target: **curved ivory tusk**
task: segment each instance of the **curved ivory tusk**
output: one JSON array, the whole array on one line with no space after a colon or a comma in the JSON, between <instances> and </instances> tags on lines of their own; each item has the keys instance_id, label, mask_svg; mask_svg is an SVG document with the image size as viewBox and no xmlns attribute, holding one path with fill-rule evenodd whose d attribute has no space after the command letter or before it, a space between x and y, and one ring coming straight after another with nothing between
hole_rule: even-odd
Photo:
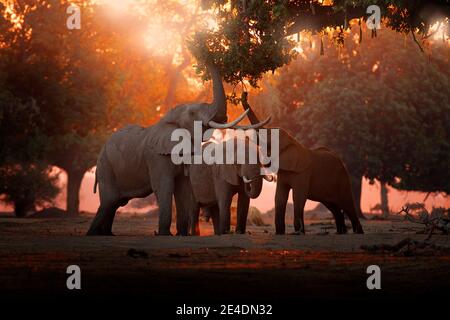
<instances>
[{"instance_id":1,"label":"curved ivory tusk","mask_svg":"<svg viewBox=\"0 0 450 320\"><path fill-rule=\"evenodd\" d=\"M270 175L264 175L263 177L266 181L271 182L275 181L274 180L274 177Z\"/></svg>"},{"instance_id":2,"label":"curved ivory tusk","mask_svg":"<svg viewBox=\"0 0 450 320\"><path fill-rule=\"evenodd\" d=\"M244 183L250 183L254 180L249 179L245 176L243 176L243 179Z\"/></svg>"},{"instance_id":3,"label":"curved ivory tusk","mask_svg":"<svg viewBox=\"0 0 450 320\"><path fill-rule=\"evenodd\" d=\"M242 113L238 118L233 121L229 123L225 123L225 124L218 123L212 120L208 122L208 124L211 128L218 129L225 129L233 127L243 120L246 115L248 114L249 110L248 108L247 110Z\"/></svg>"},{"instance_id":4,"label":"curved ivory tusk","mask_svg":"<svg viewBox=\"0 0 450 320\"><path fill-rule=\"evenodd\" d=\"M271 121L271 117L270 116L265 120L256 124L245 126L241 126L237 125L232 128L236 129L248 130L253 129L258 129L264 126Z\"/></svg>"}]
</instances>

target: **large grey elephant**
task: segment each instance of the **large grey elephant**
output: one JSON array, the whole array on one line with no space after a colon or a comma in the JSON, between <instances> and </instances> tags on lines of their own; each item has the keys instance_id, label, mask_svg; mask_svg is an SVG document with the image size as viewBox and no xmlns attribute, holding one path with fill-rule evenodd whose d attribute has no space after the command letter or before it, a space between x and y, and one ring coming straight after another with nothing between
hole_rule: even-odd
<instances>
[{"instance_id":1,"label":"large grey elephant","mask_svg":"<svg viewBox=\"0 0 450 320\"><path fill-rule=\"evenodd\" d=\"M213 103L195 103L179 105L171 110L155 125L145 128L137 126L129 126L113 134L102 149L97 162L96 179L95 185L99 184L100 206L87 234L92 235L111 235L113 222L116 210L121 206L125 206L131 198L144 197L155 192L159 207L159 235L171 235L170 231L172 216L172 198L174 195L177 211L177 234L188 235L189 208L193 206L189 203L190 197L183 196L191 192L189 180L184 174L183 165L175 165L171 160L171 153L177 142L170 140L173 131L180 128L187 129L193 137L194 121L201 121L203 129L232 127L244 118L245 113L231 123L227 123L227 109L226 98L220 74L216 65L211 63L208 67L213 83Z\"/></svg>"},{"instance_id":2,"label":"large grey elephant","mask_svg":"<svg viewBox=\"0 0 450 320\"><path fill-rule=\"evenodd\" d=\"M245 233L248 212L250 200L258 197L262 191L263 178L271 181L272 178L261 174L261 166L258 162L254 163L250 163L248 157L243 164L238 164L236 160L234 164L197 164L189 165L188 172L196 205L191 213L191 235L200 235L198 219L199 215L199 207L206 207L212 219L214 227L215 234L225 234L230 232L230 218L231 214L230 209L233 196L238 194L236 233L242 234ZM251 147L258 148L247 141L245 145L247 149ZM225 150L225 143L223 142L221 147Z\"/></svg>"},{"instance_id":3,"label":"large grey elephant","mask_svg":"<svg viewBox=\"0 0 450 320\"><path fill-rule=\"evenodd\" d=\"M332 213L336 222L337 233L346 233L347 229L345 224L344 213L349 217L354 233L363 233L363 229L358 218L351 186L350 176L342 160L334 153L326 148L320 148L312 150L305 147L283 129L279 128L279 166L275 199L275 218L276 234L285 234L285 212L290 189L293 193L294 209L294 223L295 233L305 233L304 220L304 207L307 199L323 203ZM242 106L248 110L248 117L252 123L259 123L258 119L247 101L247 95L245 92L242 96Z\"/></svg>"}]
</instances>

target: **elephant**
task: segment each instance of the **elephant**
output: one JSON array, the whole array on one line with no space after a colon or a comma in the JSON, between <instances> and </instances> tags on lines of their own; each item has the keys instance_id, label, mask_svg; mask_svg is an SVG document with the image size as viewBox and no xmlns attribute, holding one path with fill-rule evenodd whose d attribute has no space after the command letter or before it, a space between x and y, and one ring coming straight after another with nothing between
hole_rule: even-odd
<instances>
[{"instance_id":1,"label":"elephant","mask_svg":"<svg viewBox=\"0 0 450 320\"><path fill-rule=\"evenodd\" d=\"M171 160L171 153L177 142L171 140L172 133L177 129L186 129L193 137L194 121L201 121L203 129L216 128L220 129L233 127L245 117L245 112L233 122L227 123L227 108L226 97L220 73L215 63L207 64L213 84L213 103L194 103L178 105L169 111L155 124L145 128L134 125L129 126L114 133L104 145L98 158L94 188L95 193L97 184L99 185L100 203L97 213L86 235L112 235L112 226L116 210L121 206L125 206L130 199L138 197L144 197L154 192L159 206L159 218L158 235L171 235L170 231L172 216L172 198L174 195L177 211L177 233L181 235L188 235L188 230L189 208L193 206L188 202L190 198L183 196L192 192L188 177L184 175L183 164L175 165Z\"/></svg>"},{"instance_id":2,"label":"elephant","mask_svg":"<svg viewBox=\"0 0 450 320\"><path fill-rule=\"evenodd\" d=\"M266 176L261 174L261 165L258 163L250 164L248 159L242 164L237 164L237 160L232 164L194 164L188 166L188 173L192 188L195 206L191 212L191 219L190 223L192 235L199 235L200 233L198 220L199 216L199 208L203 207L212 219L214 228L215 235L225 234L230 232L230 209L233 196L238 194L238 200L236 234L244 234L246 230L246 224L250 200L258 197L262 191L263 178L271 182L271 177ZM223 141L221 147L225 149L225 144ZM202 147L205 148L211 143L207 143ZM251 144L247 142L246 147L248 148Z\"/></svg>"},{"instance_id":3,"label":"elephant","mask_svg":"<svg viewBox=\"0 0 450 320\"><path fill-rule=\"evenodd\" d=\"M344 214L350 219L354 233L364 233L358 217L351 186L350 176L342 160L333 152L326 148L309 149L305 147L283 129L279 128L279 166L277 174L277 182L275 198L275 222L276 234L285 234L285 212L290 190L292 189L294 205L294 228L296 234L305 234L304 219L304 207L307 199L323 203L332 213L334 217L338 234L343 234L347 232ZM248 115L251 123L259 123L258 119L247 100L247 93L243 92L241 102L244 108L249 110Z\"/></svg>"}]
</instances>

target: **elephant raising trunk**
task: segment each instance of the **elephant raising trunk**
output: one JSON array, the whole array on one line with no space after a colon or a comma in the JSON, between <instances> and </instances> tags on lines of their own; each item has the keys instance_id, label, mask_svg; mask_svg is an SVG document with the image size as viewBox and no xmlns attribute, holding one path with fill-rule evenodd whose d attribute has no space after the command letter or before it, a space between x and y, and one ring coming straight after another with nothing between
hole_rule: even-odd
<instances>
[{"instance_id":1,"label":"elephant raising trunk","mask_svg":"<svg viewBox=\"0 0 450 320\"><path fill-rule=\"evenodd\" d=\"M227 122L227 108L226 97L224 89L220 72L217 66L212 63L208 63L207 66L210 73L213 84L213 101L210 106L212 115L210 119L215 122L222 123Z\"/></svg>"},{"instance_id":2,"label":"elephant raising trunk","mask_svg":"<svg viewBox=\"0 0 450 320\"><path fill-rule=\"evenodd\" d=\"M216 129L226 129L230 128L237 129L256 129L261 127L265 125L270 121L270 117L264 121L259 123L255 123L249 126L238 126L238 123L242 121L248 114L249 110L245 110L240 116L230 123L226 123L227 121L227 110L226 95L224 89L220 72L217 66L212 63L208 63L207 67L210 73L213 84L213 101L210 105L210 119L207 126Z\"/></svg>"},{"instance_id":3,"label":"elephant raising trunk","mask_svg":"<svg viewBox=\"0 0 450 320\"><path fill-rule=\"evenodd\" d=\"M188 234L187 223L189 208L193 206L189 196L192 192L188 177L184 175L183 165L176 165L171 160L171 154L178 142L171 139L172 133L178 129L185 129L194 135L194 121L201 121L205 129L214 128L230 128L236 125L245 117L248 111L244 112L238 119L227 124L227 102L221 76L218 67L212 63L208 63L208 67L213 84L213 99L211 103L200 102L178 105L166 113L158 123L149 127L129 126L114 133L104 145L97 161L96 182L98 181L100 197L100 206L88 232L88 235L112 235L112 226L116 210L121 206L126 205L131 198L144 197L152 193L156 194L159 207L159 220L158 235L170 235L172 212L172 197L174 197L177 209L177 232L182 235Z\"/></svg>"},{"instance_id":4,"label":"elephant raising trunk","mask_svg":"<svg viewBox=\"0 0 450 320\"><path fill-rule=\"evenodd\" d=\"M290 190L292 190L294 205L294 226L296 233L304 233L304 207L307 199L323 203L331 212L334 216L338 233L346 233L347 229L345 224L344 215L349 217L354 233L363 233L363 229L360 223L357 213L351 187L350 177L342 160L333 152L325 148L311 150L306 148L281 128L279 128L279 166L275 202L275 218L276 234L285 234L285 210ZM247 101L247 93L244 92L241 99L243 107L247 110L249 119L252 124L260 122Z\"/></svg>"}]
</instances>

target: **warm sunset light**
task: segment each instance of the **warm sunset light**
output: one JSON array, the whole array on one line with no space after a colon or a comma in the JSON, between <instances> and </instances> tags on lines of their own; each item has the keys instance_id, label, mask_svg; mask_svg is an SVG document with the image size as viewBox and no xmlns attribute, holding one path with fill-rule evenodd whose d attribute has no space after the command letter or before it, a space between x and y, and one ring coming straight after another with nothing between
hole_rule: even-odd
<instances>
[{"instance_id":1,"label":"warm sunset light","mask_svg":"<svg viewBox=\"0 0 450 320\"><path fill-rule=\"evenodd\" d=\"M104 317L131 302L126 312L145 310L147 317L209 319L266 318L296 319L309 312L333 319L339 314L365 316L375 310L400 306L403 318L409 318L405 311L424 307L427 311L445 309L450 287L450 60L449 3L441 0L282 0L0 0L0 303L6 315L11 301L20 303L13 311L31 310L35 319L40 308L51 311L67 302L66 314L90 305Z\"/></svg>"}]
</instances>

